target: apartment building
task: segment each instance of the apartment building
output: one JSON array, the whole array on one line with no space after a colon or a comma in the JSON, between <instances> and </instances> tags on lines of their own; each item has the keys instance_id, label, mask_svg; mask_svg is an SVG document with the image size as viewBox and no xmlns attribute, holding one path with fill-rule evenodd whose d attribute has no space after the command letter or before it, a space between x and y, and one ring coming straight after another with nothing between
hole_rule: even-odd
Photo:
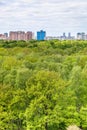
<instances>
[{"instance_id":1,"label":"apartment building","mask_svg":"<svg viewBox=\"0 0 87 130\"><path fill-rule=\"evenodd\" d=\"M26 40L31 40L32 38L33 33L29 31L28 32L20 31L10 31L9 36L9 40L23 40L28 41Z\"/></svg>"},{"instance_id":2,"label":"apartment building","mask_svg":"<svg viewBox=\"0 0 87 130\"><path fill-rule=\"evenodd\" d=\"M0 34L0 40L6 40L8 37L4 34Z\"/></svg>"},{"instance_id":3,"label":"apartment building","mask_svg":"<svg viewBox=\"0 0 87 130\"><path fill-rule=\"evenodd\" d=\"M37 40L45 40L46 38L46 31L41 30L37 32Z\"/></svg>"}]
</instances>

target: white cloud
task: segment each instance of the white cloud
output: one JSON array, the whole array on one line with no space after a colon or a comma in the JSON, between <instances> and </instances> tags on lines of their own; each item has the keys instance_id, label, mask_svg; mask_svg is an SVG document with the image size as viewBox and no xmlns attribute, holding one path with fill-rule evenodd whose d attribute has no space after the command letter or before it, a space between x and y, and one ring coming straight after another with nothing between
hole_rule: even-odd
<instances>
[{"instance_id":1,"label":"white cloud","mask_svg":"<svg viewBox=\"0 0 87 130\"><path fill-rule=\"evenodd\" d=\"M86 31L87 13L87 0L66 0L43 0L45 1L37 0L8 0L10 1L4 0L0 0L0 11L1 9L0 18L0 23L1 27L0 28L1 32L17 29L22 29L29 30L29 29L35 32L36 31L40 29L46 29L49 35L53 34L57 35L57 33L65 31L67 32L70 31L74 33L74 32L81 31Z\"/></svg>"}]
</instances>

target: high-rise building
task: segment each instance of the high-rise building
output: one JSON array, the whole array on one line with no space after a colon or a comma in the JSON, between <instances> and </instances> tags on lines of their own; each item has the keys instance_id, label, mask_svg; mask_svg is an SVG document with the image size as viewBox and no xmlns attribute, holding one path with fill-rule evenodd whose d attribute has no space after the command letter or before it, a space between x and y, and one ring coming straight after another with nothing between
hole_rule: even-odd
<instances>
[{"instance_id":1,"label":"high-rise building","mask_svg":"<svg viewBox=\"0 0 87 130\"><path fill-rule=\"evenodd\" d=\"M68 35L68 39L71 39L71 33L69 31Z\"/></svg>"},{"instance_id":2,"label":"high-rise building","mask_svg":"<svg viewBox=\"0 0 87 130\"><path fill-rule=\"evenodd\" d=\"M25 40L31 40L33 37L33 33L29 31L25 33Z\"/></svg>"},{"instance_id":3,"label":"high-rise building","mask_svg":"<svg viewBox=\"0 0 87 130\"><path fill-rule=\"evenodd\" d=\"M37 32L37 40L45 40L46 38L46 31L41 30Z\"/></svg>"},{"instance_id":4,"label":"high-rise building","mask_svg":"<svg viewBox=\"0 0 87 130\"><path fill-rule=\"evenodd\" d=\"M64 31L63 36L61 36L62 41L63 40L66 40L66 35Z\"/></svg>"},{"instance_id":5,"label":"high-rise building","mask_svg":"<svg viewBox=\"0 0 87 130\"><path fill-rule=\"evenodd\" d=\"M23 31L18 31L17 34L17 40L25 40L25 32Z\"/></svg>"},{"instance_id":6,"label":"high-rise building","mask_svg":"<svg viewBox=\"0 0 87 130\"><path fill-rule=\"evenodd\" d=\"M4 34L0 34L0 40L7 40L8 38L8 36Z\"/></svg>"},{"instance_id":7,"label":"high-rise building","mask_svg":"<svg viewBox=\"0 0 87 130\"><path fill-rule=\"evenodd\" d=\"M66 37L65 31L63 34L63 37Z\"/></svg>"},{"instance_id":8,"label":"high-rise building","mask_svg":"<svg viewBox=\"0 0 87 130\"><path fill-rule=\"evenodd\" d=\"M83 31L82 33L82 40L85 40L86 39L86 35Z\"/></svg>"},{"instance_id":9,"label":"high-rise building","mask_svg":"<svg viewBox=\"0 0 87 130\"><path fill-rule=\"evenodd\" d=\"M8 37L8 33L4 33L4 35L7 39Z\"/></svg>"},{"instance_id":10,"label":"high-rise building","mask_svg":"<svg viewBox=\"0 0 87 130\"><path fill-rule=\"evenodd\" d=\"M11 31L9 34L9 39L12 40L27 40L25 41L30 40L32 39L32 32L26 32L26 33L23 31Z\"/></svg>"},{"instance_id":11,"label":"high-rise building","mask_svg":"<svg viewBox=\"0 0 87 130\"><path fill-rule=\"evenodd\" d=\"M77 39L80 40L82 39L82 36L80 32L78 33L77 34Z\"/></svg>"},{"instance_id":12,"label":"high-rise building","mask_svg":"<svg viewBox=\"0 0 87 130\"><path fill-rule=\"evenodd\" d=\"M11 31L10 31L9 35L9 39L12 40L18 40L18 36L17 32Z\"/></svg>"},{"instance_id":13,"label":"high-rise building","mask_svg":"<svg viewBox=\"0 0 87 130\"><path fill-rule=\"evenodd\" d=\"M86 35L83 31L82 33L77 33L77 39L80 40L86 40Z\"/></svg>"}]
</instances>

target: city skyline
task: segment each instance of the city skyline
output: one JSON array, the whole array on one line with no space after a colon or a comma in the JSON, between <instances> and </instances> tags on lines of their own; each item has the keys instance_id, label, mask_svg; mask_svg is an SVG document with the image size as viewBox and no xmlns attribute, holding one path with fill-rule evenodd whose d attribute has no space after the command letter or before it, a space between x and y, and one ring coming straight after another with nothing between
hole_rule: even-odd
<instances>
[{"instance_id":1,"label":"city skyline","mask_svg":"<svg viewBox=\"0 0 87 130\"><path fill-rule=\"evenodd\" d=\"M56 36L60 35L64 32L66 32L68 35L68 32L71 32L73 36L74 35L78 32L86 32L87 27L86 22L87 24L87 2L86 0L80 1L82 0L65 0L67 1L61 0L43 0L45 1L37 0L8 0L10 1L4 0L0 0L0 12L1 10L0 19L0 33L8 32L11 30L15 31L20 30L28 31L29 30L33 32L37 32L37 30L42 30L40 29L46 30L48 36Z\"/></svg>"},{"instance_id":2,"label":"city skyline","mask_svg":"<svg viewBox=\"0 0 87 130\"><path fill-rule=\"evenodd\" d=\"M50 40L54 39L63 40L77 40L75 39L80 40L87 40L87 33L83 32L77 32L76 36L71 34L71 32L67 32L69 33L67 35L64 31L62 35L52 36L45 35L48 33L44 30L40 30L35 33L37 33L36 37L32 31L26 31L28 32L22 31L10 31L9 34L5 32L4 35L2 32L0 35L0 40L25 40L25 41L34 39L39 40Z\"/></svg>"}]
</instances>

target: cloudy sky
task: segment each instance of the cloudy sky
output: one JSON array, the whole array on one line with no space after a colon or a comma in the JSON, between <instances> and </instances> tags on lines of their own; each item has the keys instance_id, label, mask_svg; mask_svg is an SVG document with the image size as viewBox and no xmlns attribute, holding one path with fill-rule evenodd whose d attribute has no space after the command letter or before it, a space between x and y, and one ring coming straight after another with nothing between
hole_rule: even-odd
<instances>
[{"instance_id":1,"label":"cloudy sky","mask_svg":"<svg viewBox=\"0 0 87 130\"><path fill-rule=\"evenodd\" d=\"M46 30L48 36L49 35L55 36L60 35L64 32L69 33L67 32L72 32L72 34L74 34L78 32L86 32L87 34L87 0L0 0L0 33L8 32L11 30L17 30L32 31L35 33L37 32L35 31L42 30L40 29Z\"/></svg>"}]
</instances>

